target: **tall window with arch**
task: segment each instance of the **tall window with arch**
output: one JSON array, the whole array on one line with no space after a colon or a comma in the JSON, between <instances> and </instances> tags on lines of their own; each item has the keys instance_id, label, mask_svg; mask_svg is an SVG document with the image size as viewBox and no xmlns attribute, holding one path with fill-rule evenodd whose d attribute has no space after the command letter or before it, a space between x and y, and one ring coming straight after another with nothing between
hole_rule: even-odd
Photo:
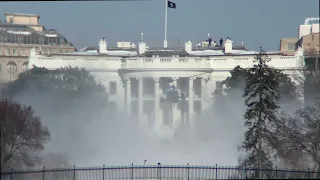
<instances>
[{"instance_id":1,"label":"tall window with arch","mask_svg":"<svg viewBox=\"0 0 320 180\"><path fill-rule=\"evenodd\" d=\"M7 63L7 69L9 73L13 73L17 71L17 64L16 63L11 61L12 62Z\"/></svg>"},{"instance_id":2,"label":"tall window with arch","mask_svg":"<svg viewBox=\"0 0 320 180\"><path fill-rule=\"evenodd\" d=\"M22 71L24 71L22 72L27 71L28 67L28 62L24 62L22 66Z\"/></svg>"}]
</instances>

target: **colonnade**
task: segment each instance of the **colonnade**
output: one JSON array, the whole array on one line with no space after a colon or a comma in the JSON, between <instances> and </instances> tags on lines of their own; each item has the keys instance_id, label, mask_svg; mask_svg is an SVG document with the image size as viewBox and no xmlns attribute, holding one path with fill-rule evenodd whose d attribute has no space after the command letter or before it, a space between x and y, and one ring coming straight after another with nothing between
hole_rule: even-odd
<instances>
[{"instance_id":1,"label":"colonnade","mask_svg":"<svg viewBox=\"0 0 320 180\"><path fill-rule=\"evenodd\" d=\"M138 86L138 119L142 121L144 118L144 96L143 98L144 92L144 87L143 83L145 78L124 78L125 88L125 107L128 114L130 117L132 114L132 93L131 95L132 81L137 80ZM160 92L160 77L152 77L154 85L154 110L153 114L155 124L162 125L164 124L163 116L161 107L160 102L161 97ZM188 79L189 83L188 84L189 94L186 98L186 102L188 102L188 112L189 122L192 126L192 118L195 112L194 109L194 87L195 77L189 77ZM182 117L178 112L177 105L173 106L172 107L170 115L171 116L169 121L170 125L174 125L181 124ZM204 99L204 92L205 78L200 76L201 91L199 99L201 104L201 108L203 107ZM180 77L172 77L172 85L177 86L177 82ZM186 117L188 116L183 116Z\"/></svg>"}]
</instances>

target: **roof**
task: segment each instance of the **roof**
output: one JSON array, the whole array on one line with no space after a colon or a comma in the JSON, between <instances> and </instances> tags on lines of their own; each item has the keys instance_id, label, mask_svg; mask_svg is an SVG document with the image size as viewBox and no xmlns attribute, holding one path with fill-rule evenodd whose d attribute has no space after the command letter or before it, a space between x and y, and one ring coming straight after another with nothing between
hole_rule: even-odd
<instances>
[{"instance_id":1,"label":"roof","mask_svg":"<svg viewBox=\"0 0 320 180\"><path fill-rule=\"evenodd\" d=\"M189 53L188 53L183 49L169 49L151 48L148 50L146 50L145 54L141 55L138 54L138 49L109 48L108 49L107 54L99 54L98 48L96 47L86 47L81 50L81 51L69 53L54 54L54 55L81 56L104 56L127 57L136 57L138 56L151 57L154 55L156 55L160 57L170 57L174 56L185 57L189 56L190 57L199 57L222 56L239 56L254 55L258 53L258 51L253 51L247 50L244 48L233 49L230 53L225 53L223 48L195 48ZM269 55L278 55L283 54L279 51L270 51L266 53Z\"/></svg>"},{"instance_id":2,"label":"roof","mask_svg":"<svg viewBox=\"0 0 320 180\"><path fill-rule=\"evenodd\" d=\"M0 35L3 34L7 34L7 33L11 34L20 35L34 35L50 37L60 37L64 38L65 37L58 32L58 31L51 29L45 30L41 32L38 32L31 28L25 25L9 24L0 24Z\"/></svg>"},{"instance_id":3,"label":"roof","mask_svg":"<svg viewBox=\"0 0 320 180\"><path fill-rule=\"evenodd\" d=\"M3 14L8 16L12 15L13 16L25 16L34 17L38 17L39 19L40 16L36 14L32 14L18 13L7 13L9 12Z\"/></svg>"},{"instance_id":4,"label":"roof","mask_svg":"<svg viewBox=\"0 0 320 180\"><path fill-rule=\"evenodd\" d=\"M22 37L19 42L19 38L11 38L14 40L5 40L7 39L2 37L6 37L8 38L12 37L18 37L31 36L37 38L58 38L56 44L61 45L66 45L70 44L72 46L66 39L64 35L61 34L57 31L53 29L48 29L41 32L36 31L32 28L29 27L25 25L9 24L0 24L0 43L9 43L26 44L30 44L30 37L28 41L27 39L26 42L21 41ZM48 42L52 42L50 41L48 40Z\"/></svg>"}]
</instances>

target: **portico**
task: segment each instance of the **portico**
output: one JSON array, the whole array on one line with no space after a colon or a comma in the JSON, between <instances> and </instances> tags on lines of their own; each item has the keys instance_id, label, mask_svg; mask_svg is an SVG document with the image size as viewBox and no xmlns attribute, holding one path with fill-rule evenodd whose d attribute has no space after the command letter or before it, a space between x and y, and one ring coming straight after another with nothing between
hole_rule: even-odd
<instances>
[{"instance_id":1,"label":"portico","mask_svg":"<svg viewBox=\"0 0 320 180\"><path fill-rule=\"evenodd\" d=\"M127 77L123 78L125 85L125 89L126 99L125 103L126 111L130 116L135 116L139 122L154 125L164 125L173 128L178 127L181 125L193 125L192 120L195 114L195 113L200 114L204 108L205 100L204 89L205 82L210 78L201 76L199 77L141 77L131 78ZM168 86L177 88L179 99L176 103L172 103L170 97L166 97L168 92ZM197 111L195 111L194 102L197 102L200 106ZM198 81L199 87L194 87L194 82ZM151 112L148 107L151 103L153 107ZM137 107L132 107L134 103Z\"/></svg>"}]
</instances>

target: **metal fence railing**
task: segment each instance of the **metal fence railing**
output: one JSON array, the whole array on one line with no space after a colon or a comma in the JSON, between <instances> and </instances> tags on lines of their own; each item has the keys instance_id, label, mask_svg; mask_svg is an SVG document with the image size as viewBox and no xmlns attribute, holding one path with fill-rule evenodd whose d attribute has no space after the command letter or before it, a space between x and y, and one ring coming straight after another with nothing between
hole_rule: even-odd
<instances>
[{"instance_id":1,"label":"metal fence railing","mask_svg":"<svg viewBox=\"0 0 320 180\"><path fill-rule=\"evenodd\" d=\"M261 178L266 179L320 179L320 172L314 172L307 170L304 171L300 170L286 170L274 168L275 169L258 169L234 167L208 166L169 166L165 165L153 166L148 166L129 166L107 167L106 166L95 168L75 168L59 169L47 169L24 171L17 171L13 170L4 172L1 172L1 180L106 180L104 179L112 180L116 180L120 179L125 180L149 180L153 179L166 180L197 180L230 179L257 179Z\"/></svg>"}]
</instances>

